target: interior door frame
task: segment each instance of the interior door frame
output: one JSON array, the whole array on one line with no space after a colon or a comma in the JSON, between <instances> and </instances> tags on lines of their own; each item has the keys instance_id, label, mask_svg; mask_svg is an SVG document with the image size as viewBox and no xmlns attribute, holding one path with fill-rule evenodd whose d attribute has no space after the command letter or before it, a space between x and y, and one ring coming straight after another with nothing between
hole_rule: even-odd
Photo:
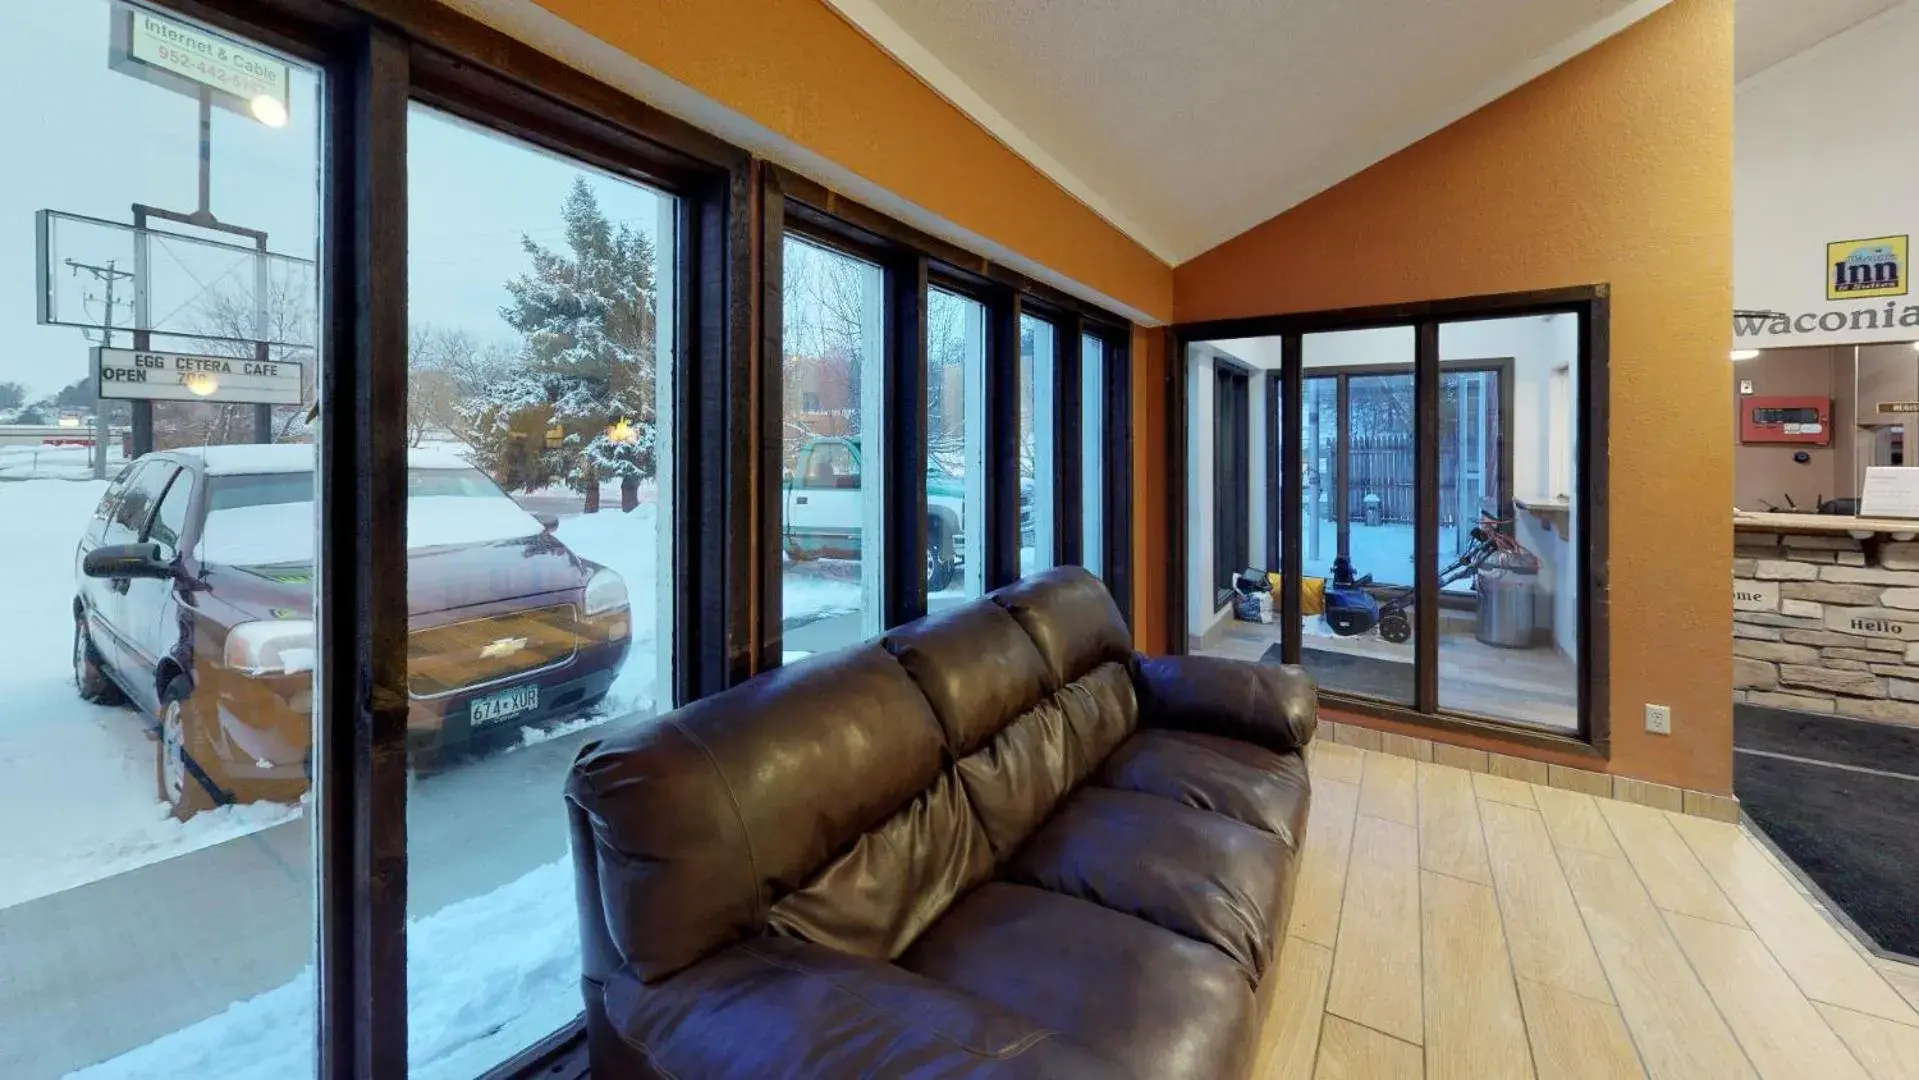
<instances>
[{"instance_id":1,"label":"interior door frame","mask_svg":"<svg viewBox=\"0 0 1919 1080\"><path fill-rule=\"evenodd\" d=\"M1213 581L1216 594L1230 591L1233 577L1252 560L1250 499L1251 433L1250 417L1253 370L1215 357L1214 369L1216 414L1213 448L1214 457L1213 514L1215 563ZM1219 409L1221 390L1230 390L1230 415ZM1231 461L1230 477L1222 475L1222 464Z\"/></svg>"},{"instance_id":2,"label":"interior door frame","mask_svg":"<svg viewBox=\"0 0 1919 1080\"><path fill-rule=\"evenodd\" d=\"M1205 342L1266 336L1282 339L1282 366L1269 392L1298 408L1304 383L1303 340L1306 334L1409 325L1415 328L1415 397L1419 516L1415 534L1416 586L1422 599L1437 594L1437 534L1422 525L1438 521L1438 433L1441 373L1453 365L1439 361L1439 324L1567 313L1577 318L1575 495L1581 516L1574 577L1578 583L1578 724L1574 733L1561 733L1441 708L1437 699L1437 602L1417 605L1416 701L1410 706L1322 691L1321 701L1344 712L1599 760L1610 757L1610 653L1607 561L1610 313L1608 284L1324 311L1276 314L1178 324L1167 329L1166 463L1170 522L1183 523L1190 517L1190 473L1187 458L1188 346ZM1188 532L1182 525L1169 530L1166 601L1171 653L1188 651ZM1299 663L1301 540L1297 526L1281 535L1283 656L1287 663ZM1276 409L1269 409L1268 433L1279 428L1281 475L1269 480L1269 491L1296 499L1302 491L1303 467L1300 424L1279 424ZM1512 377L1505 376L1501 384L1501 435L1511 450ZM1510 506L1511 468L1501 478L1502 500Z\"/></svg>"}]
</instances>

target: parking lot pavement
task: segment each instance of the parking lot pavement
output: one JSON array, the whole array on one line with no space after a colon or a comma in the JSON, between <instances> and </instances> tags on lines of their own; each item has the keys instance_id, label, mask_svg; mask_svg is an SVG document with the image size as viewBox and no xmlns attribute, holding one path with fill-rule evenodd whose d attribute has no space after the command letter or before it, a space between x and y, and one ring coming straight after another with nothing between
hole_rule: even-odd
<instances>
[{"instance_id":1,"label":"parking lot pavement","mask_svg":"<svg viewBox=\"0 0 1919 1080\"><path fill-rule=\"evenodd\" d=\"M116 1056L295 979L309 962L315 930L309 820L304 818L4 909L0 911L0 1075L8 1080L42 1080ZM561 792L565 771L580 744L599 736L591 727L418 778L409 793L409 915L417 918L497 888L566 854L566 831Z\"/></svg>"}]
</instances>

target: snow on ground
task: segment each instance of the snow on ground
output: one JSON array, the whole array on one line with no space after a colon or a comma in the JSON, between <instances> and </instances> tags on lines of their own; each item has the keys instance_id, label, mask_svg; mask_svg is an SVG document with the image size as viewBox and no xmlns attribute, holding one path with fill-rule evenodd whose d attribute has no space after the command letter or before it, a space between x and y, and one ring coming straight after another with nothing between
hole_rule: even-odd
<instances>
[{"instance_id":1,"label":"snow on ground","mask_svg":"<svg viewBox=\"0 0 1919 1080\"><path fill-rule=\"evenodd\" d=\"M86 480L92 479L92 451L90 447L54 447L31 445L0 445L0 481L15 481L37 479ZM110 444L108 451L108 472L111 476L124 462L118 446Z\"/></svg>"},{"instance_id":2,"label":"snow on ground","mask_svg":"<svg viewBox=\"0 0 1919 1080\"><path fill-rule=\"evenodd\" d=\"M783 564L781 593L783 623L789 627L862 611L865 605L860 561L824 558L800 561L788 559Z\"/></svg>"},{"instance_id":3,"label":"snow on ground","mask_svg":"<svg viewBox=\"0 0 1919 1080\"><path fill-rule=\"evenodd\" d=\"M564 858L535 869L496 890L409 922L409 1075L412 1080L469 1080L570 1021L581 1009L578 984L580 957L570 860ZM159 1076L221 1077L225 1080L283 1080L310 1072L314 1030L312 973L310 968L296 978L211 1017L110 1060L69 1074L70 1080L147 1080Z\"/></svg>"},{"instance_id":4,"label":"snow on ground","mask_svg":"<svg viewBox=\"0 0 1919 1080\"><path fill-rule=\"evenodd\" d=\"M1373 527L1355 519L1350 525L1349 544L1355 572L1361 576L1372 573L1376 582L1382 584L1410 585L1414 569L1413 559L1414 529L1411 524L1384 524ZM1338 552L1338 522L1322 519L1315 538L1310 532L1304 537L1303 568L1308 576L1330 576L1332 562ZM1463 549L1462 544L1471 545L1454 526L1442 526L1439 531L1439 556L1443 564L1453 561Z\"/></svg>"},{"instance_id":5,"label":"snow on ground","mask_svg":"<svg viewBox=\"0 0 1919 1080\"><path fill-rule=\"evenodd\" d=\"M10 906L254 832L298 816L299 808L270 804L224 807L182 823L172 818L158 796L155 774L156 750L141 716L128 708L91 706L79 700L72 680L71 647L74 549L105 486L97 481L32 480L0 483L0 549L8 556L6 600L0 608L0 737L0 786L11 818L34 821L33 827L0 831L0 907Z\"/></svg>"},{"instance_id":6,"label":"snow on ground","mask_svg":"<svg viewBox=\"0 0 1919 1080\"><path fill-rule=\"evenodd\" d=\"M633 623L633 645L624 666L598 713L605 716L620 716L654 706L659 671L658 654L658 580L665 568L660 561L658 506L645 503L629 513L619 511L617 500L597 513L562 518L555 535L580 557L611 568L625 580Z\"/></svg>"},{"instance_id":7,"label":"snow on ground","mask_svg":"<svg viewBox=\"0 0 1919 1080\"><path fill-rule=\"evenodd\" d=\"M617 717L604 709L597 709L591 713L544 727L530 726L520 729L519 742L506 748L507 752L537 745L597 726Z\"/></svg>"}]
</instances>

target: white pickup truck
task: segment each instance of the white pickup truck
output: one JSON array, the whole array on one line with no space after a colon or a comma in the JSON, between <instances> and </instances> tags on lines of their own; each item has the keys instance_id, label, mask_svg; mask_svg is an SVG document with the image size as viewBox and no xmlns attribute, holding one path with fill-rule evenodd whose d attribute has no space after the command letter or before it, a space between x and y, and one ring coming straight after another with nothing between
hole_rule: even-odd
<instances>
[{"instance_id":1,"label":"white pickup truck","mask_svg":"<svg viewBox=\"0 0 1919 1080\"><path fill-rule=\"evenodd\" d=\"M799 451L794 470L785 483L784 538L787 555L796 560L819 558L859 558L863 515L861 447L857 437L817 437L808 440ZM965 561L965 480L940 471L928 471L928 591L937 592L952 586Z\"/></svg>"}]
</instances>

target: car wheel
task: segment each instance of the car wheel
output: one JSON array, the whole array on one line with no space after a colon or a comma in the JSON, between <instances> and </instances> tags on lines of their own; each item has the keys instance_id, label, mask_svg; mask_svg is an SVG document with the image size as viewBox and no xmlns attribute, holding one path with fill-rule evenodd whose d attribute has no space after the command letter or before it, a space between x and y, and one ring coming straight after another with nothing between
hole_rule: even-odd
<instances>
[{"instance_id":1,"label":"car wheel","mask_svg":"<svg viewBox=\"0 0 1919 1080\"><path fill-rule=\"evenodd\" d=\"M104 706L121 705L127 699L114 682L104 674L100 659L82 620L75 620L73 655L75 681L78 694L83 701Z\"/></svg>"},{"instance_id":2,"label":"car wheel","mask_svg":"<svg viewBox=\"0 0 1919 1080\"><path fill-rule=\"evenodd\" d=\"M174 817L184 821L227 800L213 773L217 759L213 753L197 711L191 706L191 691L184 678L175 678L163 696L159 722L156 773L159 797L167 803Z\"/></svg>"}]
</instances>

